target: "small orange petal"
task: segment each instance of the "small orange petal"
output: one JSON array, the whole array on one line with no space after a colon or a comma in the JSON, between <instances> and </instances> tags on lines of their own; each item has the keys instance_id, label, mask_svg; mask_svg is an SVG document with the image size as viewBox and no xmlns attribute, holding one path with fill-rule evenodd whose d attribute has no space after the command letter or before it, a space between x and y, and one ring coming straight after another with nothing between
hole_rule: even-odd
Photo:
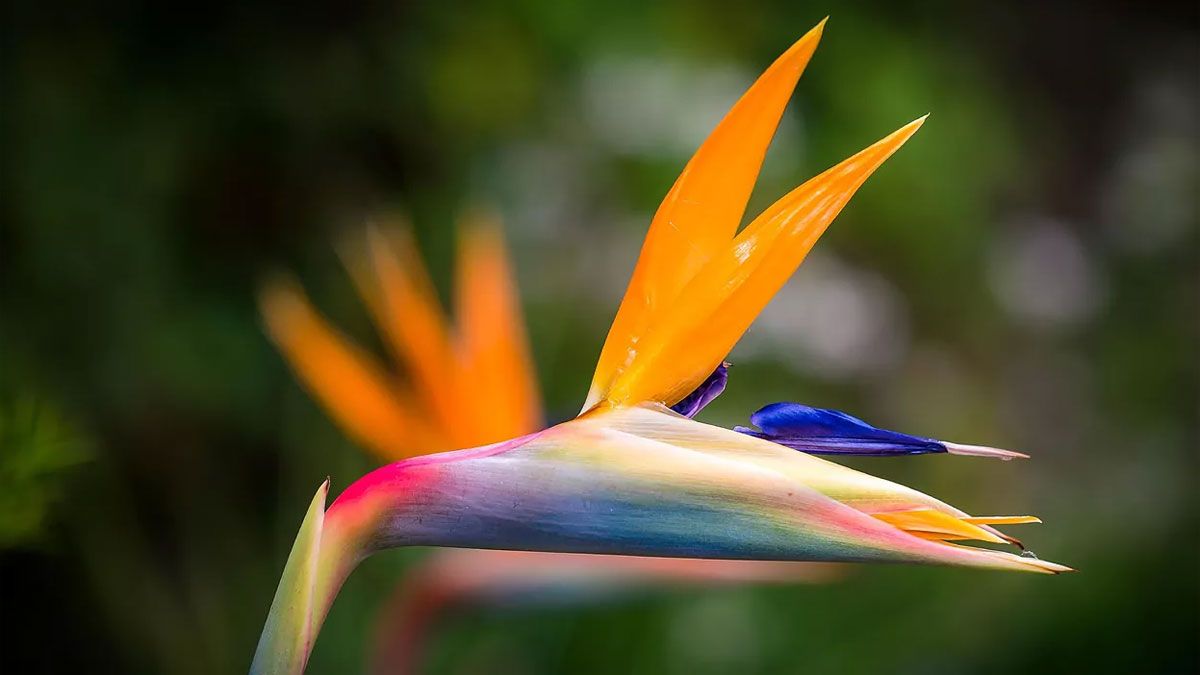
<instances>
[{"instance_id":1,"label":"small orange petal","mask_svg":"<svg viewBox=\"0 0 1200 675\"><path fill-rule=\"evenodd\" d=\"M475 212L467 218L460 229L460 244L457 264L456 301L462 380L459 387L460 403L476 421L479 435L469 441L471 445L481 445L531 433L542 426L540 397L529 350L516 288L508 262L500 228L493 216Z\"/></svg>"},{"instance_id":2,"label":"small orange petal","mask_svg":"<svg viewBox=\"0 0 1200 675\"><path fill-rule=\"evenodd\" d=\"M674 302L691 278L726 246L738 228L769 145L798 80L819 42L825 23L824 19L771 65L731 109L697 151L663 201L652 222L628 288L601 353L585 409L597 403L633 353L655 315Z\"/></svg>"},{"instance_id":3,"label":"small orange petal","mask_svg":"<svg viewBox=\"0 0 1200 675\"><path fill-rule=\"evenodd\" d=\"M367 232L365 253L361 256L348 256L348 267L381 332L404 375L408 377L415 395L421 400L431 416L430 423L438 426L446 437L454 439L465 432L469 423L462 419L455 386L458 368L449 329L435 289L408 230L394 226L385 228L370 227ZM464 445L451 440L452 447Z\"/></svg>"},{"instance_id":4,"label":"small orange petal","mask_svg":"<svg viewBox=\"0 0 1200 675\"><path fill-rule=\"evenodd\" d=\"M268 284L260 293L260 305L268 331L299 378L342 428L351 436L382 457L393 460L420 454L432 447L443 447L445 441L425 424L410 402L380 364L329 325L312 307L301 289L294 282L278 280Z\"/></svg>"},{"instance_id":5,"label":"small orange petal","mask_svg":"<svg viewBox=\"0 0 1200 675\"><path fill-rule=\"evenodd\" d=\"M1004 539L963 519L943 512L930 509L915 509L915 510L875 513L871 515L898 528L923 538L943 540L947 539L954 540L964 539L985 541L995 543L1006 543Z\"/></svg>"},{"instance_id":6,"label":"small orange petal","mask_svg":"<svg viewBox=\"0 0 1200 675\"><path fill-rule=\"evenodd\" d=\"M983 516L981 517L965 517L961 519L966 522L978 525L1002 525L1025 524L1035 524L1043 522L1038 517L1032 516Z\"/></svg>"}]
</instances>

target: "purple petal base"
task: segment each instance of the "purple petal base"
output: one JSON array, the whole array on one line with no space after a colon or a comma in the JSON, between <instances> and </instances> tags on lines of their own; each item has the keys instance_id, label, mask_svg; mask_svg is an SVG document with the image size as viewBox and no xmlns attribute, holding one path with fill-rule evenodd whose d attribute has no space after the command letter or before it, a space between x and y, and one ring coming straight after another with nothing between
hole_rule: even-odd
<instances>
[{"instance_id":1,"label":"purple petal base","mask_svg":"<svg viewBox=\"0 0 1200 675\"><path fill-rule=\"evenodd\" d=\"M727 363L722 363L691 393L683 399L670 408L674 411L689 418L695 416L698 412L723 392L727 384Z\"/></svg>"}]
</instances>

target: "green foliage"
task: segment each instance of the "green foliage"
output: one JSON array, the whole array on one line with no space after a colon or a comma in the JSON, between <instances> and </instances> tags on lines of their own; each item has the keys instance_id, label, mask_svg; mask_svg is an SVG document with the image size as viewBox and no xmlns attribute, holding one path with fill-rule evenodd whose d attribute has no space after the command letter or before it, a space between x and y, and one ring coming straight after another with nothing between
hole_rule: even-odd
<instances>
[{"instance_id":1,"label":"green foliage","mask_svg":"<svg viewBox=\"0 0 1200 675\"><path fill-rule=\"evenodd\" d=\"M75 469L90 459L90 449L87 441L46 401L26 396L0 404L0 549L36 545L44 538L55 508L59 506Z\"/></svg>"}]
</instances>

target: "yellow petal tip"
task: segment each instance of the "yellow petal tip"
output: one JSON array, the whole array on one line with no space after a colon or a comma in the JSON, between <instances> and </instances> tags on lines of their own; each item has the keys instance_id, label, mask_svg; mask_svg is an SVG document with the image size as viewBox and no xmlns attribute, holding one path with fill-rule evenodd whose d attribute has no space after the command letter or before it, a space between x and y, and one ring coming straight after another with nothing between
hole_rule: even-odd
<instances>
[{"instance_id":1,"label":"yellow petal tip","mask_svg":"<svg viewBox=\"0 0 1200 675\"><path fill-rule=\"evenodd\" d=\"M965 521L977 525L1004 525L1027 524L1038 524L1042 523L1041 519L1035 516L972 516L961 518Z\"/></svg>"}]
</instances>

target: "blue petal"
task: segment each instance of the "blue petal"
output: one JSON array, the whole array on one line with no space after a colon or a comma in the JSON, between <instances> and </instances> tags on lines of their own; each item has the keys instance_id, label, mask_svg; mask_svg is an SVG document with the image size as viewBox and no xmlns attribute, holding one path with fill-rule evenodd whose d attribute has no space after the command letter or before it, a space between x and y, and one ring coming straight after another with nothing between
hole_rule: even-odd
<instances>
[{"instance_id":1,"label":"blue petal","mask_svg":"<svg viewBox=\"0 0 1200 675\"><path fill-rule=\"evenodd\" d=\"M687 417L693 417L703 408L722 393L726 387L727 381L727 363L722 363L696 389L683 399L670 408L676 412Z\"/></svg>"},{"instance_id":2,"label":"blue petal","mask_svg":"<svg viewBox=\"0 0 1200 675\"><path fill-rule=\"evenodd\" d=\"M808 453L868 456L890 456L947 452L947 446L939 441L877 428L855 417L836 410L815 408L798 403L782 402L768 405L755 412L750 420L759 430L736 426L736 431L761 438Z\"/></svg>"}]
</instances>

